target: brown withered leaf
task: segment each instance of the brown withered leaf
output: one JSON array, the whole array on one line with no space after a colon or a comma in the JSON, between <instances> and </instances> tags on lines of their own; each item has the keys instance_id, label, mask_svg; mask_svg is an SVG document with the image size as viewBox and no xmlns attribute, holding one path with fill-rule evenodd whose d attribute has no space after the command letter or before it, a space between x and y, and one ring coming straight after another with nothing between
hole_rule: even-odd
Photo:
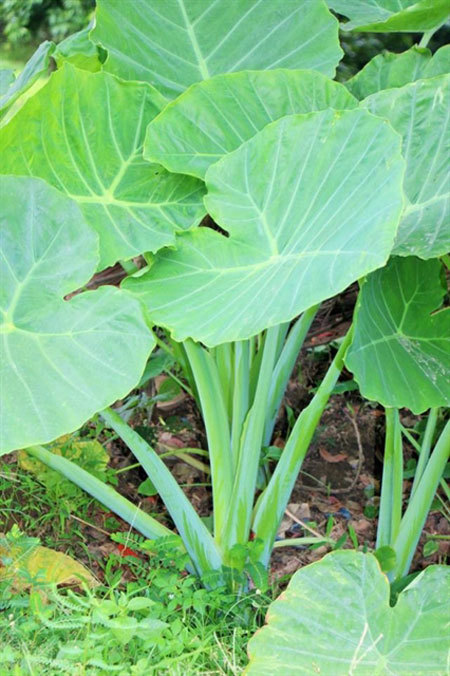
<instances>
[{"instance_id":1,"label":"brown withered leaf","mask_svg":"<svg viewBox=\"0 0 450 676\"><path fill-rule=\"evenodd\" d=\"M338 463L343 461L347 459L348 455L344 453L340 453L335 455L328 452L325 448L321 447L320 446L319 451L320 455L324 461L331 463Z\"/></svg>"}]
</instances>

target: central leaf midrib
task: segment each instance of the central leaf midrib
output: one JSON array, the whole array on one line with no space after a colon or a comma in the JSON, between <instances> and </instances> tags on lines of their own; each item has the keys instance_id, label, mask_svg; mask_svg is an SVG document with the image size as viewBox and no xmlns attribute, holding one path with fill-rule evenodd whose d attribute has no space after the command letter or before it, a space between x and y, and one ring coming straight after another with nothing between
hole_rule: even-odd
<instances>
[{"instance_id":1,"label":"central leaf midrib","mask_svg":"<svg viewBox=\"0 0 450 676\"><path fill-rule=\"evenodd\" d=\"M209 79L211 76L205 60L202 53L193 27L189 20L184 3L184 0L177 0L185 23L186 29L194 51L195 56L197 60L199 70L203 79Z\"/></svg>"}]
</instances>

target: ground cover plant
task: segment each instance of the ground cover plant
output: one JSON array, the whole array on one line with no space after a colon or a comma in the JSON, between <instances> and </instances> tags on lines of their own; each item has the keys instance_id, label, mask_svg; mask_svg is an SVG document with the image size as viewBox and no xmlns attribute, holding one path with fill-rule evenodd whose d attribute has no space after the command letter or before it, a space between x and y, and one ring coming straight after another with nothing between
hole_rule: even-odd
<instances>
[{"instance_id":1,"label":"ground cover plant","mask_svg":"<svg viewBox=\"0 0 450 676\"><path fill-rule=\"evenodd\" d=\"M401 590L438 485L448 492L443 476L450 451L450 423L437 424L450 399L450 316L445 304L450 230L448 223L448 130L450 50L446 45L432 55L425 44L449 15L445 3L376 3L328 3L349 18L342 30L424 32L420 45L400 54L379 54L345 84L332 80L341 57L337 21L323 1L219 3L141 2L126 6L117 0L98 0L95 25L56 46L44 44L17 79L4 72L0 145L2 168L2 385L1 454L19 449L65 476L152 540L174 533L92 473L48 445L96 416L124 442L144 469L171 516L177 535L173 550L187 553L186 566L209 590L228 586L238 593L267 586L267 569L273 548L287 544L276 539L279 525L319 422L344 368L352 374L362 396L386 408L386 437L376 555L389 580ZM131 425L133 390L152 374L152 351L157 347L178 369L177 379L195 402L204 420L212 490L211 525L201 518L158 453ZM272 443L277 416L296 360L321 304L357 281L360 289L353 319L316 391L293 424L282 453L274 453ZM403 436L399 408L428 416L408 506L402 514ZM127 273L121 287L86 288L93 275L119 262ZM376 565L370 555L355 555L349 565ZM318 534L295 539L298 545L324 542ZM423 578L434 585L446 575L440 570ZM338 559L328 558L323 575ZM359 657L352 669L365 668ZM50 57L57 67L48 75Z\"/></svg>"},{"instance_id":2,"label":"ground cover plant","mask_svg":"<svg viewBox=\"0 0 450 676\"><path fill-rule=\"evenodd\" d=\"M55 587L58 577L49 573L45 579L32 573L30 562L40 548L37 538L30 538L14 528L8 536L0 540L0 556L4 561L7 553L17 561L13 575L0 576L0 674L94 674L115 673L126 674L171 673L239 673L246 661L246 643L261 622L270 599L268 595L253 592L240 599L233 593L223 589L207 592L194 576L185 576L186 554L174 555L173 545L163 539L157 543L125 534L120 540L134 549L131 555L110 555L106 566L103 584L97 582L84 590ZM125 568L129 577L125 585L120 582Z\"/></svg>"}]
</instances>

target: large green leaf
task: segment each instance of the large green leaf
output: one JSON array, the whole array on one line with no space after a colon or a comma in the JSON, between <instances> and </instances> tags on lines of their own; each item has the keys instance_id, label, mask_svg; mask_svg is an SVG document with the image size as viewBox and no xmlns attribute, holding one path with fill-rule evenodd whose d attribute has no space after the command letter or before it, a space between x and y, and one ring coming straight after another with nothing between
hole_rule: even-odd
<instances>
[{"instance_id":1,"label":"large green leaf","mask_svg":"<svg viewBox=\"0 0 450 676\"><path fill-rule=\"evenodd\" d=\"M353 343L347 354L346 363L358 382L363 396L369 399L374 399L388 407L407 407L415 413L420 413L431 407L450 405L450 308L431 314L441 306L445 290L441 277L441 266L438 260L423 261L415 257L400 258L394 256L386 267L369 275L362 287L356 311Z\"/></svg>"},{"instance_id":2,"label":"large green leaf","mask_svg":"<svg viewBox=\"0 0 450 676\"><path fill-rule=\"evenodd\" d=\"M450 249L449 207L450 187L450 124L450 75L442 75L437 77L418 81L400 88L381 91L367 98L362 104L375 114L386 118L390 123L403 137L403 150L407 165L404 187L408 201L405 209L393 253L401 255L416 255L422 258L430 258L444 254Z\"/></svg>"},{"instance_id":3,"label":"large green leaf","mask_svg":"<svg viewBox=\"0 0 450 676\"><path fill-rule=\"evenodd\" d=\"M250 664L244 673L253 676L294 676L318 674L322 676L384 676L388 674L410 676L444 676L447 672L448 646L448 621L450 609L450 569L446 566L429 566L401 593L395 606L390 608L390 587L386 576L382 572L374 555L345 550L330 553L321 560L297 571L292 578L286 591L270 606L267 619L268 624L256 633L249 643Z\"/></svg>"},{"instance_id":4,"label":"large green leaf","mask_svg":"<svg viewBox=\"0 0 450 676\"><path fill-rule=\"evenodd\" d=\"M173 98L190 85L220 73L233 72L248 69L296 68L315 69L332 76L342 54L338 39L338 24L322 0L272 2L264 0L207 0L135 0L129 3L122 0L97 0L96 26L91 35L92 39L101 43L110 53L104 68L124 78L147 81L154 85L168 97Z\"/></svg>"},{"instance_id":5,"label":"large green leaf","mask_svg":"<svg viewBox=\"0 0 450 676\"><path fill-rule=\"evenodd\" d=\"M433 56L429 49L425 49L414 46L410 49L400 54L384 52L374 57L365 67L349 80L345 84L351 93L359 99L363 99L381 90L397 87L401 87L422 78L427 78L450 72L450 45L446 45L438 50Z\"/></svg>"},{"instance_id":6,"label":"large green leaf","mask_svg":"<svg viewBox=\"0 0 450 676\"><path fill-rule=\"evenodd\" d=\"M329 108L346 109L357 107L357 101L338 83L315 71L302 71L280 69L272 71L250 71L216 76L206 81L194 85L161 112L148 126L143 156L150 161L159 162L171 171L190 174L204 179L207 168L224 155L234 150L269 123L289 114L310 112Z\"/></svg>"},{"instance_id":7,"label":"large green leaf","mask_svg":"<svg viewBox=\"0 0 450 676\"><path fill-rule=\"evenodd\" d=\"M64 297L87 282L96 269L98 240L96 233L87 226L77 205L40 179L10 176L1 178L0 222L2 235L0 255L1 259L0 326L2 359L0 375L1 389L0 452L48 442L65 433L75 430L93 414L128 393L139 380L154 341L147 327L138 304L127 294L113 287L104 287L95 291L82 293L65 302Z\"/></svg>"},{"instance_id":8,"label":"large green leaf","mask_svg":"<svg viewBox=\"0 0 450 676\"><path fill-rule=\"evenodd\" d=\"M349 18L351 20L341 26L346 30L352 30L378 32L398 31L407 32L419 32L437 29L447 18L450 14L450 8L447 0L327 0L328 6L337 12Z\"/></svg>"},{"instance_id":9,"label":"large green leaf","mask_svg":"<svg viewBox=\"0 0 450 676\"><path fill-rule=\"evenodd\" d=\"M47 75L50 63L50 58L55 48L54 42L44 41L37 49L25 65L22 71L10 85L0 98L0 110L4 111L8 108L41 77Z\"/></svg>"},{"instance_id":10,"label":"large green leaf","mask_svg":"<svg viewBox=\"0 0 450 676\"><path fill-rule=\"evenodd\" d=\"M47 85L31 98L0 133L0 149L3 173L26 174L41 177L78 202L87 221L100 235L100 268L147 251L155 251L174 242L175 232L198 224L204 211L202 202L203 184L193 178L170 173L158 165L145 162L141 157L146 125L160 110L166 100L148 84L122 81L107 73L91 73L66 65L52 75Z\"/></svg>"},{"instance_id":11,"label":"large green leaf","mask_svg":"<svg viewBox=\"0 0 450 676\"><path fill-rule=\"evenodd\" d=\"M401 211L404 162L400 154L400 138L386 123L362 110L338 112L328 110L304 115L287 116L269 125L251 139L210 167L206 175L208 194L205 199L206 207L216 222L230 234L228 238L209 228L200 228L179 237L176 249L161 251L148 273L125 284L146 302L156 323L169 327L177 341L190 336L209 345L247 338L266 328L291 319L307 308L336 293L367 272L384 264L391 249Z\"/></svg>"}]
</instances>

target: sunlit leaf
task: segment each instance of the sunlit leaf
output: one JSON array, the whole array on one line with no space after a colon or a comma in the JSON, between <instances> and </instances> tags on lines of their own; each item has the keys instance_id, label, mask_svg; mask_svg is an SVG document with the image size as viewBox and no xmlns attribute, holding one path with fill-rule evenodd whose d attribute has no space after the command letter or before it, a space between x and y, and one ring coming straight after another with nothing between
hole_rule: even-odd
<instances>
[{"instance_id":1,"label":"sunlit leaf","mask_svg":"<svg viewBox=\"0 0 450 676\"><path fill-rule=\"evenodd\" d=\"M263 0L241 0L232 2L195 0L136 0L130 3L120 0L97 0L96 24L90 38L102 44L110 54L104 66L108 71L127 79L147 81L155 86L167 96L172 99L193 83L208 79L216 74L251 69L296 68L315 69L332 77L342 54L338 39L337 23L322 0L271 2Z\"/></svg>"},{"instance_id":2,"label":"sunlit leaf","mask_svg":"<svg viewBox=\"0 0 450 676\"><path fill-rule=\"evenodd\" d=\"M407 164L404 187L408 201L406 205L393 252L400 255L416 255L422 258L431 258L447 253L450 249L450 200L450 75L442 75L412 83L400 88L381 91L367 98L363 103L371 112L387 119L393 127L403 137L403 151Z\"/></svg>"},{"instance_id":3,"label":"sunlit leaf","mask_svg":"<svg viewBox=\"0 0 450 676\"><path fill-rule=\"evenodd\" d=\"M268 327L291 319L307 308L343 289L360 276L384 264L392 246L402 205L401 184L405 164L400 155L400 139L387 124L361 110L338 112L329 110L305 115L291 115L271 124L237 149L209 168L206 177L208 192L205 201L207 209L217 223L229 233L229 238L209 228L200 228L179 237L176 249L161 251L147 274L126 281L125 285L144 301L156 323L169 327L177 341L190 336L209 345L246 338Z\"/></svg>"},{"instance_id":4,"label":"sunlit leaf","mask_svg":"<svg viewBox=\"0 0 450 676\"><path fill-rule=\"evenodd\" d=\"M347 30L378 32L400 31L407 32L419 32L437 29L447 18L450 14L450 8L447 0L327 0L328 6L335 11L349 18L350 21L343 23L342 27Z\"/></svg>"},{"instance_id":5,"label":"sunlit leaf","mask_svg":"<svg viewBox=\"0 0 450 676\"><path fill-rule=\"evenodd\" d=\"M450 569L446 566L429 566L400 594L396 606L390 607L390 585L373 555L347 550L330 553L318 562L308 565L295 573L286 590L269 608L266 626L257 632L249 644L250 663L245 673L251 676L271 676L278 674L293 676L320 674L324 676L343 674L362 676L392 674L408 676L415 674L445 674L447 670L449 601L450 597Z\"/></svg>"},{"instance_id":6,"label":"sunlit leaf","mask_svg":"<svg viewBox=\"0 0 450 676\"><path fill-rule=\"evenodd\" d=\"M433 312L441 306L445 290L441 277L441 266L438 260L423 261L415 257L393 257L386 267L369 275L362 287L356 312L353 342L347 354L346 363L358 382L363 396L391 407L407 407L415 413L420 413L431 407L450 405L450 309Z\"/></svg>"},{"instance_id":7,"label":"sunlit leaf","mask_svg":"<svg viewBox=\"0 0 450 676\"><path fill-rule=\"evenodd\" d=\"M329 108L340 109L349 109L357 106L357 102L342 85L317 72L278 69L273 71L250 71L216 76L210 80L194 85L161 112L148 126L144 154L148 160L158 162L171 171L190 174L203 178L209 166L253 136L269 123L289 114L312 112Z\"/></svg>"},{"instance_id":8,"label":"sunlit leaf","mask_svg":"<svg viewBox=\"0 0 450 676\"><path fill-rule=\"evenodd\" d=\"M374 57L365 67L349 80L345 84L351 93L359 99L363 99L368 96L381 90L397 87L401 87L422 78L427 78L450 72L450 45L442 47L432 56L430 50L421 48L415 45L410 49L402 53L383 52Z\"/></svg>"},{"instance_id":9,"label":"sunlit leaf","mask_svg":"<svg viewBox=\"0 0 450 676\"><path fill-rule=\"evenodd\" d=\"M122 81L107 73L90 73L67 65L53 73L48 83L28 101L0 133L0 149L3 173L28 174L40 177L79 203L86 220L100 236L100 268L147 251L155 251L174 242L174 233L197 224L205 210L202 203L203 184L193 178L170 173L158 165L145 162L141 157L146 125L159 112L165 101L158 92L147 84Z\"/></svg>"},{"instance_id":10,"label":"sunlit leaf","mask_svg":"<svg viewBox=\"0 0 450 676\"><path fill-rule=\"evenodd\" d=\"M97 235L86 224L76 204L38 178L1 177L0 227L2 234L0 254L2 284L0 294L2 357L0 369L1 391L0 452L48 442L79 427L96 412L128 393L139 381L154 342L137 302L114 287L103 287L95 291L80 293L67 302L63 297L84 285L95 271L97 263Z\"/></svg>"},{"instance_id":11,"label":"sunlit leaf","mask_svg":"<svg viewBox=\"0 0 450 676\"><path fill-rule=\"evenodd\" d=\"M41 77L48 74L50 58L55 48L54 42L44 41L37 49L25 65L22 71L4 92L0 90L0 110L9 108L16 100L20 96L26 91Z\"/></svg>"}]
</instances>

